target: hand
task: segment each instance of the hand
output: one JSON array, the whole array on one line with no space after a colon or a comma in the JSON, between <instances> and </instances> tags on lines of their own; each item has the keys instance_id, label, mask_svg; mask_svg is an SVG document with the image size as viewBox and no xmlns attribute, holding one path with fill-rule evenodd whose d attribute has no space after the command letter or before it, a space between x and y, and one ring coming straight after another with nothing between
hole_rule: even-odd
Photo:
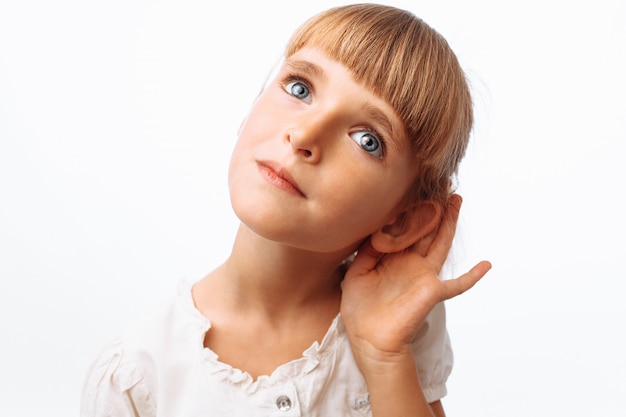
<instances>
[{"instance_id":1,"label":"hand","mask_svg":"<svg viewBox=\"0 0 626 417\"><path fill-rule=\"evenodd\" d=\"M480 262L468 272L455 279L440 280L439 276L453 241L461 203L461 196L453 195L434 238L427 248L413 246L401 252L386 254L381 254L373 248L368 240L362 245L354 261L344 277L341 307L341 314L354 349L372 352L381 357L405 354L410 351L410 345L416 333L426 317L436 304L461 294L469 289L488 272L492 265L486 261Z\"/></svg>"}]
</instances>

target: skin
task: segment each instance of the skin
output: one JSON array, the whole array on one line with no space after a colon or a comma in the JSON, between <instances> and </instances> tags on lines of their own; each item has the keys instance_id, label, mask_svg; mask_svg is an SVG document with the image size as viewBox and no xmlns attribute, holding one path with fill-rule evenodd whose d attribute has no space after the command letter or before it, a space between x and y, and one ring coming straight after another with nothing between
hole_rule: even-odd
<instances>
[{"instance_id":1,"label":"skin","mask_svg":"<svg viewBox=\"0 0 626 417\"><path fill-rule=\"evenodd\" d=\"M428 410L424 397L416 394L421 391L415 372L405 372L415 366L410 347L410 341L421 324L436 303L450 299L468 290L492 268L489 262L483 261L458 278L442 281L438 277L451 246L461 204L460 196L453 196L450 208L446 212L436 235L425 250L425 244L417 245L402 252L381 255L366 241L344 279L341 311L358 365L368 384L373 415L411 415L428 416L431 411L437 416L444 414L441 404L432 404L432 410ZM390 403L384 400L390 396L400 400L391 404L397 408L390 410Z\"/></svg>"},{"instance_id":2,"label":"skin","mask_svg":"<svg viewBox=\"0 0 626 417\"><path fill-rule=\"evenodd\" d=\"M336 265L357 248L362 240L376 231L381 225L393 222L398 212L399 204L416 173L413 156L409 150L402 123L388 104L353 81L350 72L342 65L330 60L317 51L305 49L290 58L275 80L259 97L240 131L240 136L232 157L229 175L231 201L236 214L246 226L259 235L303 251L335 253L337 257ZM260 163L276 165L290 174L302 195L282 188L258 173ZM375 128L386 140L385 155L381 158L371 155L355 142L352 136L361 134ZM304 78L298 83L308 82L311 95L305 99L297 98L286 92L287 86L292 85L294 74ZM381 114L388 122L372 122L366 109ZM324 69L324 74L317 73L306 65Z\"/></svg>"},{"instance_id":3,"label":"skin","mask_svg":"<svg viewBox=\"0 0 626 417\"><path fill-rule=\"evenodd\" d=\"M220 355L220 360L250 373L254 377L270 374L280 365L297 358L316 340L320 342L337 313L342 314L356 361L369 387L373 416L444 416L440 402L428 405L421 391L410 346L411 339L435 304L466 291L485 274L491 265L484 261L456 280L441 281L437 278L451 245L461 200L454 195L447 211L431 201L408 207L400 202L416 173L402 123L388 104L354 81L348 69L315 50L306 48L291 56L274 81L260 95L243 125L230 163L229 182L232 205L241 222L231 254L225 263L194 286L193 295L197 308L212 321L212 330L206 334L205 345ZM358 248L359 254L344 277L338 270L338 265ZM254 340L259 352L252 357L240 340ZM384 152L373 152L371 144L384 137ZM367 147L360 144L363 134L375 133Z\"/></svg>"}]
</instances>

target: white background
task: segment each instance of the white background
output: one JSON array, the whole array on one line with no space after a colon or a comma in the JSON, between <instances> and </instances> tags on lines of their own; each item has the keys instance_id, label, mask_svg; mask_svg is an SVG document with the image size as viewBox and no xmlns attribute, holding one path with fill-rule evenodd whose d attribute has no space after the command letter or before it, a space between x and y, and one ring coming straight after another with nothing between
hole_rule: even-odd
<instances>
[{"instance_id":1,"label":"white background","mask_svg":"<svg viewBox=\"0 0 626 417\"><path fill-rule=\"evenodd\" d=\"M0 1L0 416L76 416L85 371L101 347L131 320L171 296L179 279L199 279L227 257L236 223L228 202L225 173L238 126L293 29L311 14L343 1L229 1L216 4L198 0ZM448 303L449 328L457 356L445 404L449 416L626 416L626 304L623 300L625 213L623 194L626 129L626 7L622 1L413 1L387 2L413 11L445 35L472 80L478 124L459 182L465 201L452 265L459 272L484 257L494 263L493 271L472 291Z\"/></svg>"}]
</instances>

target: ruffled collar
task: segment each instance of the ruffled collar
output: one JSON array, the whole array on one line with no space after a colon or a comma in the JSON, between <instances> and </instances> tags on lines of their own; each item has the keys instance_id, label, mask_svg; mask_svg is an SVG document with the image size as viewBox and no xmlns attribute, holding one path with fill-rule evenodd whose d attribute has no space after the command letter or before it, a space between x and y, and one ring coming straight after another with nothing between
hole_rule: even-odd
<instances>
[{"instance_id":1,"label":"ruffled collar","mask_svg":"<svg viewBox=\"0 0 626 417\"><path fill-rule=\"evenodd\" d=\"M270 375L259 376L256 381L249 373L219 361L217 354L210 349L203 346L205 333L211 328L210 320L201 313L195 306L192 295L193 282L183 281L178 286L178 298L190 320L194 324L193 339L200 342L202 347L202 359L209 368L209 372L223 382L241 386L253 390L260 388L283 383L288 380L301 377L313 371L326 356L332 354L341 341L347 337L340 313L335 317L321 342L316 341L304 351L302 357L293 360L281 365Z\"/></svg>"}]
</instances>

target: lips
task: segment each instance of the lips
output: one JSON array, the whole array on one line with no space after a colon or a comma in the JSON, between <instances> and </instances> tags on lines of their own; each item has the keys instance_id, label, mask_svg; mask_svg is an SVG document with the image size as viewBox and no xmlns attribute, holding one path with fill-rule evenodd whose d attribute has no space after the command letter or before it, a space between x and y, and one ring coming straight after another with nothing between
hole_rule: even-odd
<instances>
[{"instance_id":1,"label":"lips","mask_svg":"<svg viewBox=\"0 0 626 417\"><path fill-rule=\"evenodd\" d=\"M299 188L296 181L291 176L288 171L277 163L272 161L257 161L259 171L266 180L272 184L286 191L301 197L306 197L304 193Z\"/></svg>"}]
</instances>

